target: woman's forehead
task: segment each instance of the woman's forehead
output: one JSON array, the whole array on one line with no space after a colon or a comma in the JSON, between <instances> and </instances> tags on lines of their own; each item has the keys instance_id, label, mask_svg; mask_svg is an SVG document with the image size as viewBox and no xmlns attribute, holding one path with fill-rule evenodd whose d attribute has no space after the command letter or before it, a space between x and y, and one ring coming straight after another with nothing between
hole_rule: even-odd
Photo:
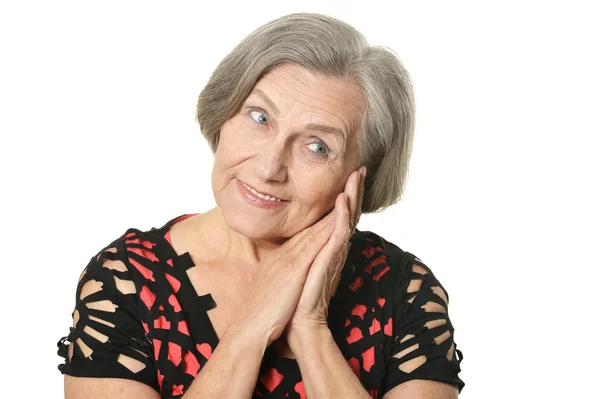
<instances>
[{"instance_id":1,"label":"woman's forehead","mask_svg":"<svg viewBox=\"0 0 600 399\"><path fill-rule=\"evenodd\" d=\"M347 134L355 130L364 113L365 103L362 90L356 82L346 81L339 78L326 77L312 72L300 66L291 64L283 64L266 73L255 85L249 96L262 102L267 105L272 116L284 118L301 114L314 120L309 121L318 124L322 124L343 130Z\"/></svg>"}]
</instances>

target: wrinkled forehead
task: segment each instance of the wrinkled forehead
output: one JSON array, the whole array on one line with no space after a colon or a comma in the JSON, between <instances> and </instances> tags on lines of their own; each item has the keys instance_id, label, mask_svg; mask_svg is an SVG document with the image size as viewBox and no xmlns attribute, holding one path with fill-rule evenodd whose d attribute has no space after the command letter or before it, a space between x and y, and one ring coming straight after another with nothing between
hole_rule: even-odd
<instances>
[{"instance_id":1,"label":"wrinkled forehead","mask_svg":"<svg viewBox=\"0 0 600 399\"><path fill-rule=\"evenodd\" d=\"M263 75L255 84L247 99L257 100L268 106L268 110L274 118L298 117L309 118L303 122L319 123L341 129L347 135L354 135L360 126L366 109L366 103L362 88L356 81L334 77L325 76L294 64L285 64L277 67Z\"/></svg>"}]
</instances>

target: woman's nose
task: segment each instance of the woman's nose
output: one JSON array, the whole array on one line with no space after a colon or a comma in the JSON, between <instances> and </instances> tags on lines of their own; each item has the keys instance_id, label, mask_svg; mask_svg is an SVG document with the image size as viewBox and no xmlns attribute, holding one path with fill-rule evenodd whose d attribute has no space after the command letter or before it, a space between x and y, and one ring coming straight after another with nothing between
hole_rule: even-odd
<instances>
[{"instance_id":1,"label":"woman's nose","mask_svg":"<svg viewBox=\"0 0 600 399\"><path fill-rule=\"evenodd\" d=\"M256 159L254 165L255 172L257 176L264 181L275 181L282 182L286 180L287 176L286 151L286 141L282 134L281 136L272 137L268 142L263 144L262 150Z\"/></svg>"}]
</instances>

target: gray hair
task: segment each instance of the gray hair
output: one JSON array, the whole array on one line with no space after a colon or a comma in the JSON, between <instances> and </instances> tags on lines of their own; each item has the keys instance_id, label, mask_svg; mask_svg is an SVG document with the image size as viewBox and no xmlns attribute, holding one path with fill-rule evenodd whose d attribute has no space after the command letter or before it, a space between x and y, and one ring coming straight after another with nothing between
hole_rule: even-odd
<instances>
[{"instance_id":1,"label":"gray hair","mask_svg":"<svg viewBox=\"0 0 600 399\"><path fill-rule=\"evenodd\" d=\"M398 57L392 50L382 46L369 46L364 36L352 26L332 17L315 13L294 13L275 19L256 29L242 41L220 62L199 96L196 109L198 124L214 155L218 145L221 127L226 121L237 113L256 83L265 73L284 63L297 64L323 76L354 80L361 86L366 102L366 111L362 118L359 146L361 164L365 164L368 170L362 207L362 213L378 212L398 202L402 197L408 176L408 168L412 150L415 119L415 107L411 78Z\"/></svg>"}]
</instances>

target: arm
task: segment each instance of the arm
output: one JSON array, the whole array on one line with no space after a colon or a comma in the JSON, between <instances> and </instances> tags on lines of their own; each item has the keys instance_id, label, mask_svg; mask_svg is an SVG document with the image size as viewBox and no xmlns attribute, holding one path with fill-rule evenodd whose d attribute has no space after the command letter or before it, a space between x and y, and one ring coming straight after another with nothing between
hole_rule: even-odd
<instances>
[{"instance_id":1,"label":"arm","mask_svg":"<svg viewBox=\"0 0 600 399\"><path fill-rule=\"evenodd\" d=\"M422 399L456 399L464 384L459 376L462 353L457 350L454 340L454 328L450 320L448 306L449 301L447 292L428 267L422 261L411 254L404 270L404 278L396 291L393 333L394 338L391 348L391 355L386 368L386 376L384 384L384 399L394 399L408 397Z\"/></svg>"},{"instance_id":2,"label":"arm","mask_svg":"<svg viewBox=\"0 0 600 399\"><path fill-rule=\"evenodd\" d=\"M305 335L296 338L290 346L297 357L297 361L302 375L306 397L315 399L328 398L369 399L376 396L376 392L367 392L352 370L336 344L330 331L326 326L307 331ZM382 399L402 399L406 398L419 399L458 399L458 391L455 385L429 380L411 380L395 387L384 395Z\"/></svg>"},{"instance_id":3,"label":"arm","mask_svg":"<svg viewBox=\"0 0 600 399\"><path fill-rule=\"evenodd\" d=\"M159 393L147 385L137 381L119 378L76 377L66 374L64 376L64 391L65 399L108 399L112 398L127 399L147 398L148 399L160 399Z\"/></svg>"},{"instance_id":4,"label":"arm","mask_svg":"<svg viewBox=\"0 0 600 399\"><path fill-rule=\"evenodd\" d=\"M410 380L395 387L386 393L383 397L383 399L402 399L406 398L417 399L458 399L458 388L454 385L437 381L427 380Z\"/></svg>"},{"instance_id":5,"label":"arm","mask_svg":"<svg viewBox=\"0 0 600 399\"><path fill-rule=\"evenodd\" d=\"M256 329L243 328L241 324L229 327L209 360L199 373L182 398L188 399L203 398L251 398L256 385L261 364L267 345L266 334L258 334ZM155 399L160 399L158 392L147 385L140 382L121 378L102 378L76 377L65 375L64 381L65 399L105 399L109 398L132 399L142 398Z\"/></svg>"},{"instance_id":6,"label":"arm","mask_svg":"<svg viewBox=\"0 0 600 399\"><path fill-rule=\"evenodd\" d=\"M58 354L66 360L58 368L64 375L64 393L66 399L83 399L138 398L161 399L154 360L155 354L145 334L139 314L137 295L139 287L135 285L131 269L127 267L127 253L123 235L92 257L82 273L75 293L76 307L73 313L73 325L68 336L60 339ZM261 362L268 343L268 334L262 333L265 329L257 328L256 319L246 316L230 326L211 356L186 392L185 398L216 398L225 397L250 398L256 385ZM171 397L171 387L162 396Z\"/></svg>"},{"instance_id":7,"label":"arm","mask_svg":"<svg viewBox=\"0 0 600 399\"><path fill-rule=\"evenodd\" d=\"M187 399L203 398L251 398L256 384L260 367L266 346L250 334L238 329L239 333L226 333L209 360L198 375L183 397ZM139 382L120 378L103 378L73 377L66 374L64 379L65 399L79 399L110 398L133 399L140 398L159 399L160 395L153 389L146 385Z\"/></svg>"},{"instance_id":8,"label":"arm","mask_svg":"<svg viewBox=\"0 0 600 399\"><path fill-rule=\"evenodd\" d=\"M327 326L308 328L303 333L290 337L289 345L296 358L302 376L306 397L311 399L330 398L361 399L368 399L372 397L364 388L359 380L352 370L336 344L331 332Z\"/></svg>"},{"instance_id":9,"label":"arm","mask_svg":"<svg viewBox=\"0 0 600 399\"><path fill-rule=\"evenodd\" d=\"M183 399L252 398L257 382L261 363L266 349L268 345L267 334L260 333L257 329L251 329L252 324L241 322L228 328L210 358L197 376L184 395Z\"/></svg>"},{"instance_id":10,"label":"arm","mask_svg":"<svg viewBox=\"0 0 600 399\"><path fill-rule=\"evenodd\" d=\"M131 272L126 266L126 253L124 249L123 235L92 257L80 276L75 295L75 309L72 315L73 323L68 336L60 339L58 354L65 359L65 363L59 365L59 369L64 375L64 393L66 399L101 398L132 398L143 397L153 399L160 398L156 381L156 371L153 364L153 355L150 347L145 341L145 334L138 316L138 307L135 299L136 289Z\"/></svg>"}]
</instances>

